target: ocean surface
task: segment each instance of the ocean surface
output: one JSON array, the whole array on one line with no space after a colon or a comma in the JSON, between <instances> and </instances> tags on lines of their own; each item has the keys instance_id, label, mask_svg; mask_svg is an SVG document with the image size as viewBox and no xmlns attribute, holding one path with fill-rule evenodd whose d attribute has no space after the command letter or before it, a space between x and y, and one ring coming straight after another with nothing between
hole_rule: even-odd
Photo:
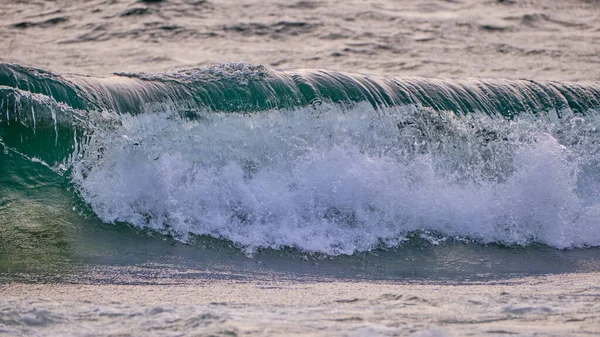
<instances>
[{"instance_id":1,"label":"ocean surface","mask_svg":"<svg viewBox=\"0 0 600 337\"><path fill-rule=\"evenodd\" d=\"M240 336L316 335L339 336L586 336L600 333L600 3L596 1L321 1L110 1L8 1L0 3L0 140L0 336Z\"/></svg>"}]
</instances>

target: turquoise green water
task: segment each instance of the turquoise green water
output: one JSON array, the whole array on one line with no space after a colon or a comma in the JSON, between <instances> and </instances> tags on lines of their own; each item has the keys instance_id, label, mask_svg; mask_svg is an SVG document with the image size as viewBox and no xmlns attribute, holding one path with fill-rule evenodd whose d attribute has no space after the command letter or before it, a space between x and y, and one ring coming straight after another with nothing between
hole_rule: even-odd
<instances>
[{"instance_id":1,"label":"turquoise green water","mask_svg":"<svg viewBox=\"0 0 600 337\"><path fill-rule=\"evenodd\" d=\"M156 265L185 268L216 277L233 277L241 273L289 273L297 276L384 279L434 278L439 279L504 277L509 275L599 271L600 229L597 216L600 205L597 118L600 96L599 84L470 79L460 80L380 77L323 71L279 71L242 64L226 65L159 74L122 74L107 78L58 75L16 65L0 64L0 137L4 152L0 156L0 270L4 277L17 277L21 271L51 278L85 278L93 269L109 278L111 266L140 266L151 275Z\"/></svg>"}]
</instances>

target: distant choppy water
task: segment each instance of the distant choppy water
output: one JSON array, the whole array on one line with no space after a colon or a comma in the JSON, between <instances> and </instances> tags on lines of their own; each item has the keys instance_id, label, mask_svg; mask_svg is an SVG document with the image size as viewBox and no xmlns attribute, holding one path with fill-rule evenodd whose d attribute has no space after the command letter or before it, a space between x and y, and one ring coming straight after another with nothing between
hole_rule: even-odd
<instances>
[{"instance_id":1,"label":"distant choppy water","mask_svg":"<svg viewBox=\"0 0 600 337\"><path fill-rule=\"evenodd\" d=\"M0 2L3 22L0 26L0 60L25 64L63 73L106 75L116 71L148 71L159 72L170 67L194 67L241 61L278 68L309 68L388 75L413 75L437 77L466 77L519 78L563 80L598 80L600 56L600 7L597 0L544 1L489 0L431 1L395 0L354 1L278 0L253 1L169 0L155 1L133 0L43 1L24 0Z\"/></svg>"}]
</instances>

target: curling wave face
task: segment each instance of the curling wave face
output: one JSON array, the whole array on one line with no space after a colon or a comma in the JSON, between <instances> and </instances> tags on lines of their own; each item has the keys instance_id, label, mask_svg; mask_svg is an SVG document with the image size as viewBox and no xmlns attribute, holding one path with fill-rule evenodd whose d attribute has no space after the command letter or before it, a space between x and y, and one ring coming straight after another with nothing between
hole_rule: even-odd
<instances>
[{"instance_id":1,"label":"curling wave face","mask_svg":"<svg viewBox=\"0 0 600 337\"><path fill-rule=\"evenodd\" d=\"M161 74L121 74L102 79L77 76L62 76L14 65L0 64L1 143L6 151L42 163L69 178L80 196L100 219L108 223L121 222L153 229L185 241L198 234L230 240L250 253L262 248L294 247L306 251L336 255L398 245L412 232L437 233L431 240L459 237L485 243L519 244L540 243L559 248L600 246L600 176L598 118L600 84L469 79L457 80L379 77L322 71L277 71L241 63Z\"/></svg>"}]
</instances>

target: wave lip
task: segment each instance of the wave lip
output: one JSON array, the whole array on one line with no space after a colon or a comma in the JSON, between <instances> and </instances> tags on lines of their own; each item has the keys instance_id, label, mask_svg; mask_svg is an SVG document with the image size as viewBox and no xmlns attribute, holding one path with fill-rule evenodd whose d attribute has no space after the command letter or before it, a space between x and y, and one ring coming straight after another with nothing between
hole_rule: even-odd
<instances>
[{"instance_id":1,"label":"wave lip","mask_svg":"<svg viewBox=\"0 0 600 337\"><path fill-rule=\"evenodd\" d=\"M431 108L438 111L451 111L461 114L480 112L490 115L511 118L520 113L543 113L550 110L558 112L569 111L585 114L600 105L600 85L596 82L578 83L522 80L482 79L475 78L457 79L376 76L316 70L286 70L280 71L244 64L226 64L207 68L186 69L170 73L154 74L122 74L100 81L87 78L73 79L87 84L90 93L107 91L104 97L111 97L112 102L104 102L103 106L123 112L135 113L148 102L166 102L180 104L179 109L207 108L213 111L245 113L273 109L296 108L322 102L347 104L367 101L376 108L406 105L414 105Z\"/></svg>"},{"instance_id":2,"label":"wave lip","mask_svg":"<svg viewBox=\"0 0 600 337\"><path fill-rule=\"evenodd\" d=\"M409 105L431 108L437 111L452 111L458 114L481 112L493 116L513 117L521 113L537 114L552 111L559 114L566 111L584 114L600 106L600 84L596 82L564 82L468 78L464 79L451 79L377 76L317 70L275 70L243 63L218 65L213 67L188 69L158 74L145 74L118 73L106 78L98 78L74 75L57 75L46 71L13 64L0 63L0 86L41 94L78 110L111 110L120 114L137 114L170 107L192 116L198 110L247 113L272 109L286 109L297 108L323 102L347 104L367 101L376 108Z\"/></svg>"}]
</instances>

